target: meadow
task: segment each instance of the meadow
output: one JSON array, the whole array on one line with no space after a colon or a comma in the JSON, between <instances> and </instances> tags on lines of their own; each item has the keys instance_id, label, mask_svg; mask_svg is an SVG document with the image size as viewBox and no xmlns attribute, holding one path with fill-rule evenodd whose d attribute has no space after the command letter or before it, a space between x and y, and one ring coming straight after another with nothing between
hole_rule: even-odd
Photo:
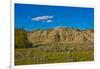
<instances>
[{"instance_id":1,"label":"meadow","mask_svg":"<svg viewBox=\"0 0 100 69\"><path fill-rule=\"evenodd\" d=\"M94 57L93 50L87 50L73 51L54 51L56 52L52 51L54 52L48 51L49 52L45 51L40 51L39 49L33 48L23 48L25 49L21 48L23 49L15 49L15 65L19 65L34 64L40 64L51 63L55 63L70 62L74 62L89 61L93 61L94 59Z\"/></svg>"}]
</instances>

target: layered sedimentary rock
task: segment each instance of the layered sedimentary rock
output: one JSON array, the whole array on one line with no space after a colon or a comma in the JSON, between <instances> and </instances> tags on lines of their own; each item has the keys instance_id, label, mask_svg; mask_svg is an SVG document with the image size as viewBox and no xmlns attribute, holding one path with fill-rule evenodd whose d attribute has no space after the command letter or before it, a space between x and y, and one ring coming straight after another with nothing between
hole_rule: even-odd
<instances>
[{"instance_id":1,"label":"layered sedimentary rock","mask_svg":"<svg viewBox=\"0 0 100 69\"><path fill-rule=\"evenodd\" d=\"M88 30L82 30L70 28L57 28L55 29L41 30L35 30L27 33L28 40L32 43L34 43L47 44L52 43L93 43L94 41L94 31L92 30L86 29Z\"/></svg>"}]
</instances>

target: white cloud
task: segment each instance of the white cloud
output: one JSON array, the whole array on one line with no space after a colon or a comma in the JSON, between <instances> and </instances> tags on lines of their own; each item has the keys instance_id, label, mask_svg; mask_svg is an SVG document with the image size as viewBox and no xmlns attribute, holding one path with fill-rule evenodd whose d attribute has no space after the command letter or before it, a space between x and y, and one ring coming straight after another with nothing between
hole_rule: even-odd
<instances>
[{"instance_id":1,"label":"white cloud","mask_svg":"<svg viewBox=\"0 0 100 69\"><path fill-rule=\"evenodd\" d=\"M53 28L56 28L54 29L62 28L64 26L60 25Z\"/></svg>"},{"instance_id":2,"label":"white cloud","mask_svg":"<svg viewBox=\"0 0 100 69\"><path fill-rule=\"evenodd\" d=\"M59 26L55 26L54 29L62 28L66 28L66 26L60 25Z\"/></svg>"},{"instance_id":3,"label":"white cloud","mask_svg":"<svg viewBox=\"0 0 100 69\"><path fill-rule=\"evenodd\" d=\"M37 17L32 18L33 21L44 21L49 23L54 21L52 20L54 16L39 16Z\"/></svg>"},{"instance_id":4,"label":"white cloud","mask_svg":"<svg viewBox=\"0 0 100 69\"><path fill-rule=\"evenodd\" d=\"M47 20L48 24L49 23L53 22L53 20Z\"/></svg>"}]
</instances>

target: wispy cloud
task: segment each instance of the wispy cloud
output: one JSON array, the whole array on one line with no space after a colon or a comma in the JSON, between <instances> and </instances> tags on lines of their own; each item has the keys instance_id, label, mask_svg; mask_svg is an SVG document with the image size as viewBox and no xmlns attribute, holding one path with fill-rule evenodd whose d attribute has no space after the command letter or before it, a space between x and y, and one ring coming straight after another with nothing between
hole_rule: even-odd
<instances>
[{"instance_id":1,"label":"wispy cloud","mask_svg":"<svg viewBox=\"0 0 100 69\"><path fill-rule=\"evenodd\" d=\"M53 27L55 29L62 28L66 28L66 26L61 25Z\"/></svg>"},{"instance_id":2,"label":"wispy cloud","mask_svg":"<svg viewBox=\"0 0 100 69\"><path fill-rule=\"evenodd\" d=\"M63 26L61 25L54 27L55 29L60 28Z\"/></svg>"},{"instance_id":3,"label":"wispy cloud","mask_svg":"<svg viewBox=\"0 0 100 69\"><path fill-rule=\"evenodd\" d=\"M47 20L48 23L55 22L52 20Z\"/></svg>"},{"instance_id":4,"label":"wispy cloud","mask_svg":"<svg viewBox=\"0 0 100 69\"><path fill-rule=\"evenodd\" d=\"M54 22L53 21L53 17L55 16L40 16L32 18L33 21L43 21L44 23L44 21L48 23Z\"/></svg>"}]
</instances>

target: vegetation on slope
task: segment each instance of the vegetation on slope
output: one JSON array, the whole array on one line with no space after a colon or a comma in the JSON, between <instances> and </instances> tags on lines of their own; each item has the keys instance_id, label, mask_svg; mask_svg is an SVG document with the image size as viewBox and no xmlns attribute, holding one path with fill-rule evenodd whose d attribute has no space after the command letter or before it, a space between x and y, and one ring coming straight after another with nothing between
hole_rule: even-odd
<instances>
[{"instance_id":1,"label":"vegetation on slope","mask_svg":"<svg viewBox=\"0 0 100 69\"><path fill-rule=\"evenodd\" d=\"M42 30L37 30L30 32L26 31L22 29L15 29L15 65L19 65L34 64L51 63L65 62L69 62L86 61L90 61L94 60L94 53L93 46L94 44L93 39L94 41L93 33L95 33L91 30L87 30L73 29L64 29L66 28L62 29L61 28L59 29Z\"/></svg>"},{"instance_id":2,"label":"vegetation on slope","mask_svg":"<svg viewBox=\"0 0 100 69\"><path fill-rule=\"evenodd\" d=\"M15 32L15 48L31 48L32 46L32 44L28 41L27 36L27 32L24 30L20 29L16 29Z\"/></svg>"}]
</instances>

